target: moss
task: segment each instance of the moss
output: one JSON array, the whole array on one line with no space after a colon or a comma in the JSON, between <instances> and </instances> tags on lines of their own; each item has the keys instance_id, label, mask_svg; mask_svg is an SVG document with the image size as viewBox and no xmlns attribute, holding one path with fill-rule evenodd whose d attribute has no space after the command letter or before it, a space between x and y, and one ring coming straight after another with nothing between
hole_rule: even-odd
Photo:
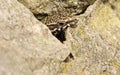
<instances>
[{"instance_id":1,"label":"moss","mask_svg":"<svg viewBox=\"0 0 120 75\"><path fill-rule=\"evenodd\" d=\"M111 64L112 66L119 70L120 70L120 63L116 62L117 61L112 61Z\"/></svg>"},{"instance_id":2,"label":"moss","mask_svg":"<svg viewBox=\"0 0 120 75\"><path fill-rule=\"evenodd\" d=\"M97 9L94 13L93 17L90 22L90 24L91 26L96 28L100 30L100 31L104 33L106 29L111 27L112 26L116 26L120 27L120 21L119 20L115 15L113 11L110 7L110 5L101 5L103 6L99 6L101 7Z\"/></svg>"},{"instance_id":3,"label":"moss","mask_svg":"<svg viewBox=\"0 0 120 75\"><path fill-rule=\"evenodd\" d=\"M80 74L84 72L84 68L81 68L80 66L79 71Z\"/></svg>"},{"instance_id":4,"label":"moss","mask_svg":"<svg viewBox=\"0 0 120 75\"><path fill-rule=\"evenodd\" d=\"M72 63L68 62L70 63L67 63L63 65L62 66L62 71L63 73L67 73L71 67Z\"/></svg>"}]
</instances>

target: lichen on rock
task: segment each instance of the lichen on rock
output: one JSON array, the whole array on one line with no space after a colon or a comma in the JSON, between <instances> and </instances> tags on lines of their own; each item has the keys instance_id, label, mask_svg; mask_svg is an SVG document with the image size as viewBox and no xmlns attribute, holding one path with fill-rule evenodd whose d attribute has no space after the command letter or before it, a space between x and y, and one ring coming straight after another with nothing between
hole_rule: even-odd
<instances>
[{"instance_id":1,"label":"lichen on rock","mask_svg":"<svg viewBox=\"0 0 120 75\"><path fill-rule=\"evenodd\" d=\"M0 0L0 56L0 75L36 75L119 75L120 73L120 16L119 12L120 12L119 8L120 2L119 0ZM68 28L68 30L66 30L66 38L67 40L63 43L62 43L54 37L49 29L46 25L46 24L50 24L54 22L59 22L64 16L65 14L65 17L74 17L78 19L77 27L75 28ZM38 18L34 16L34 14L38 14L43 17L38 17L43 20L37 20ZM73 55L71 55L74 59L70 58L70 53ZM57 17L58 19L54 18Z\"/></svg>"}]
</instances>

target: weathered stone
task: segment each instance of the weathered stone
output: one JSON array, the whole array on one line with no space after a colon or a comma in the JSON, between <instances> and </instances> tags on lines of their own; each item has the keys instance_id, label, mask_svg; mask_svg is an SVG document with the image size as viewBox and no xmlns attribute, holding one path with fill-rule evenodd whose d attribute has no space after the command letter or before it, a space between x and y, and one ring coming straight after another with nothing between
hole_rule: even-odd
<instances>
[{"instance_id":1,"label":"weathered stone","mask_svg":"<svg viewBox=\"0 0 120 75\"><path fill-rule=\"evenodd\" d=\"M85 12L87 8L88 7L94 3L96 1L94 0L91 1L87 0L83 1L77 0L43 0L45 1L41 0L17 0L26 6L28 8L34 13L35 17L44 23L47 24L53 22L51 23L59 21L61 19L67 18L70 17L81 14Z\"/></svg>"},{"instance_id":2,"label":"weathered stone","mask_svg":"<svg viewBox=\"0 0 120 75\"><path fill-rule=\"evenodd\" d=\"M48 65L54 60L56 60L56 62L61 62L67 57L70 52L71 48L66 45L62 44L52 35L50 31L45 25L38 21L28 9L21 4L15 0L0 0L0 75L34 75L34 74L37 70L41 70L39 73L43 75L47 75L45 74L41 72L43 71L44 73L44 68L47 66L49 68L45 70L47 70L47 74L48 75L49 73L49 69L52 66Z\"/></svg>"},{"instance_id":3,"label":"weathered stone","mask_svg":"<svg viewBox=\"0 0 120 75\"><path fill-rule=\"evenodd\" d=\"M68 73L72 75L80 75L78 74L85 75L118 75L120 74L119 70L120 70L120 33L120 20L118 15L115 15L120 12L118 9L118 8L117 4L115 5L116 9L112 9L111 6L112 3L109 3L110 1L104 4L103 2L99 1L95 2L92 6L91 5L83 15L80 15L79 20L78 26L75 31L71 29L70 31L72 35L73 40L71 42L73 50L74 56L76 56L76 59L72 62L67 64L61 65L64 66L63 72L66 73ZM118 3L119 5L119 1L117 1L112 4L117 3ZM92 11L91 10L92 7Z\"/></svg>"},{"instance_id":4,"label":"weathered stone","mask_svg":"<svg viewBox=\"0 0 120 75\"><path fill-rule=\"evenodd\" d=\"M77 17L79 21L78 22L78 27L73 29L69 28L66 33L67 33L67 40L62 44L51 34L49 29L43 24L37 20L35 18L31 12L21 4L14 0L1 0L0 3L0 37L0 75L54 75L119 75L120 73L120 18L119 14L120 12L119 8L120 2L119 0L85 0L79 0L81 1L85 1L89 4L91 4L83 14L79 14ZM74 5L75 7L77 3L73 4L70 4L79 1L77 0L17 0L19 1L29 8L34 13L38 13L42 12L49 13L53 10L49 9L50 8L54 7L52 3L57 2L56 5L58 4L59 6L59 1L63 1L61 5L64 6L62 7L67 6L64 2L69 2L69 5ZM70 51L73 55L75 59L69 62L63 62L62 60L66 58ZM44 8L44 5L49 5L44 9L46 10L41 10L39 4L41 2L42 2ZM45 3L47 2L48 4Z\"/></svg>"}]
</instances>

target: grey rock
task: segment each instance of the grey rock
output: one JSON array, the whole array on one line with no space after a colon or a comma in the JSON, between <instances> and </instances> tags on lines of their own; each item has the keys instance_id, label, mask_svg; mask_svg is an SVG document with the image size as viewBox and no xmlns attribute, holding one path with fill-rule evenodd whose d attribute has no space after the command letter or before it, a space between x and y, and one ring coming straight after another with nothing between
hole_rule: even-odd
<instances>
[{"instance_id":1,"label":"grey rock","mask_svg":"<svg viewBox=\"0 0 120 75\"><path fill-rule=\"evenodd\" d=\"M32 13L51 13L52 9L48 9L50 8L54 8L54 4L52 3L55 3L55 7L54 11L57 11L56 6L58 6L60 1L61 2L60 7L65 7L71 5L77 6L75 5L78 3L72 4L73 3L79 1L77 0L17 0L22 3L23 3L23 5L14 0L1 0L0 3L0 58L0 75L119 75L120 73L120 28L119 9L120 1L118 0L96 0L94 3L94 0L84 0L86 2L90 5L83 14L78 14L80 15L76 16L78 20L77 27L73 29L74 28L70 28L66 31L67 35L66 38L68 39L62 44L53 36L48 28L42 23L35 18ZM74 59L69 62L63 62L64 59L68 56L71 51L72 55L73 53ZM45 10L41 10L42 3L39 7L39 2L43 2L43 8L45 4L48 3L45 8Z\"/></svg>"},{"instance_id":2,"label":"grey rock","mask_svg":"<svg viewBox=\"0 0 120 75\"><path fill-rule=\"evenodd\" d=\"M0 0L0 75L35 75L33 74L37 71L35 70L41 70L39 73L43 75L47 75L45 74L42 74L42 71L44 71L44 67L48 66L47 67L49 68L51 66L47 63L52 64L51 61L56 60L58 64L60 62L61 62L67 57L70 52L70 46L65 45L60 43L51 33L49 29L43 24L36 19L30 11L26 7L21 4L16 0ZM49 70L48 68L47 70L48 72ZM48 75L49 71L47 74Z\"/></svg>"}]
</instances>

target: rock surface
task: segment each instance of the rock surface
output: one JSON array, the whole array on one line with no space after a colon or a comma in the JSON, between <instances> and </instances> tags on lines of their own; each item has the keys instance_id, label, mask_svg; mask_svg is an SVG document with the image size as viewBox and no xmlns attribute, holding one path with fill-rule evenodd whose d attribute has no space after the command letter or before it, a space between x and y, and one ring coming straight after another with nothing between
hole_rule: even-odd
<instances>
[{"instance_id":1,"label":"rock surface","mask_svg":"<svg viewBox=\"0 0 120 75\"><path fill-rule=\"evenodd\" d=\"M52 35L49 29L42 23L35 18L32 13L39 13L44 12L48 13L52 11L54 11L49 8L54 8L54 1L58 1L58 5L60 0L17 0L19 1L13 0L0 0L0 35L0 75L120 75L120 12L119 8L120 2L119 0L86 0L84 0L90 4L91 4L83 14L80 14L76 16L78 19L78 27L74 29L70 28L67 31L67 39L64 44L62 44L53 36ZM70 52L73 54L74 58L75 59L71 61L66 63L62 61L67 57ZM42 6L42 4L39 3L43 3L43 5L47 5L47 7L43 7L45 10L39 8ZM70 1L70 3L79 1L77 0L67 0L65 1ZM60 4L64 7L64 2ZM17 2L20 1L21 3Z\"/></svg>"},{"instance_id":2,"label":"rock surface","mask_svg":"<svg viewBox=\"0 0 120 75\"><path fill-rule=\"evenodd\" d=\"M43 24L37 20L29 10L17 1L15 0L0 0L0 40L0 75L37 75L35 74L37 70L40 70L40 74L41 73L47 70L48 71L49 71L49 67L52 65L49 65L51 61L59 61L59 62L64 60L64 58L66 58L70 52L71 48L66 45L61 44L51 33L49 29ZM41 74L43 75L47 75L50 73L48 72L46 73L48 74Z\"/></svg>"},{"instance_id":3,"label":"rock surface","mask_svg":"<svg viewBox=\"0 0 120 75\"><path fill-rule=\"evenodd\" d=\"M76 60L72 62L65 65L65 73L68 73L72 75L109 75L119 75L120 73L120 18L118 13L120 12L119 10L118 3L120 6L120 1L113 1L109 0L109 1L105 3L98 1L97 1L92 5L94 6L89 7L85 14L79 16L80 20L76 29L77 30L72 30L70 31L74 40L74 41L71 42L73 50L73 53L75 53L76 59ZM112 2L114 5L115 9L112 8ZM91 8L95 10L90 10ZM118 15L116 15L117 13ZM67 65L67 69L66 67ZM68 67L69 65L69 69ZM116 3L118 4L115 4Z\"/></svg>"}]
</instances>

